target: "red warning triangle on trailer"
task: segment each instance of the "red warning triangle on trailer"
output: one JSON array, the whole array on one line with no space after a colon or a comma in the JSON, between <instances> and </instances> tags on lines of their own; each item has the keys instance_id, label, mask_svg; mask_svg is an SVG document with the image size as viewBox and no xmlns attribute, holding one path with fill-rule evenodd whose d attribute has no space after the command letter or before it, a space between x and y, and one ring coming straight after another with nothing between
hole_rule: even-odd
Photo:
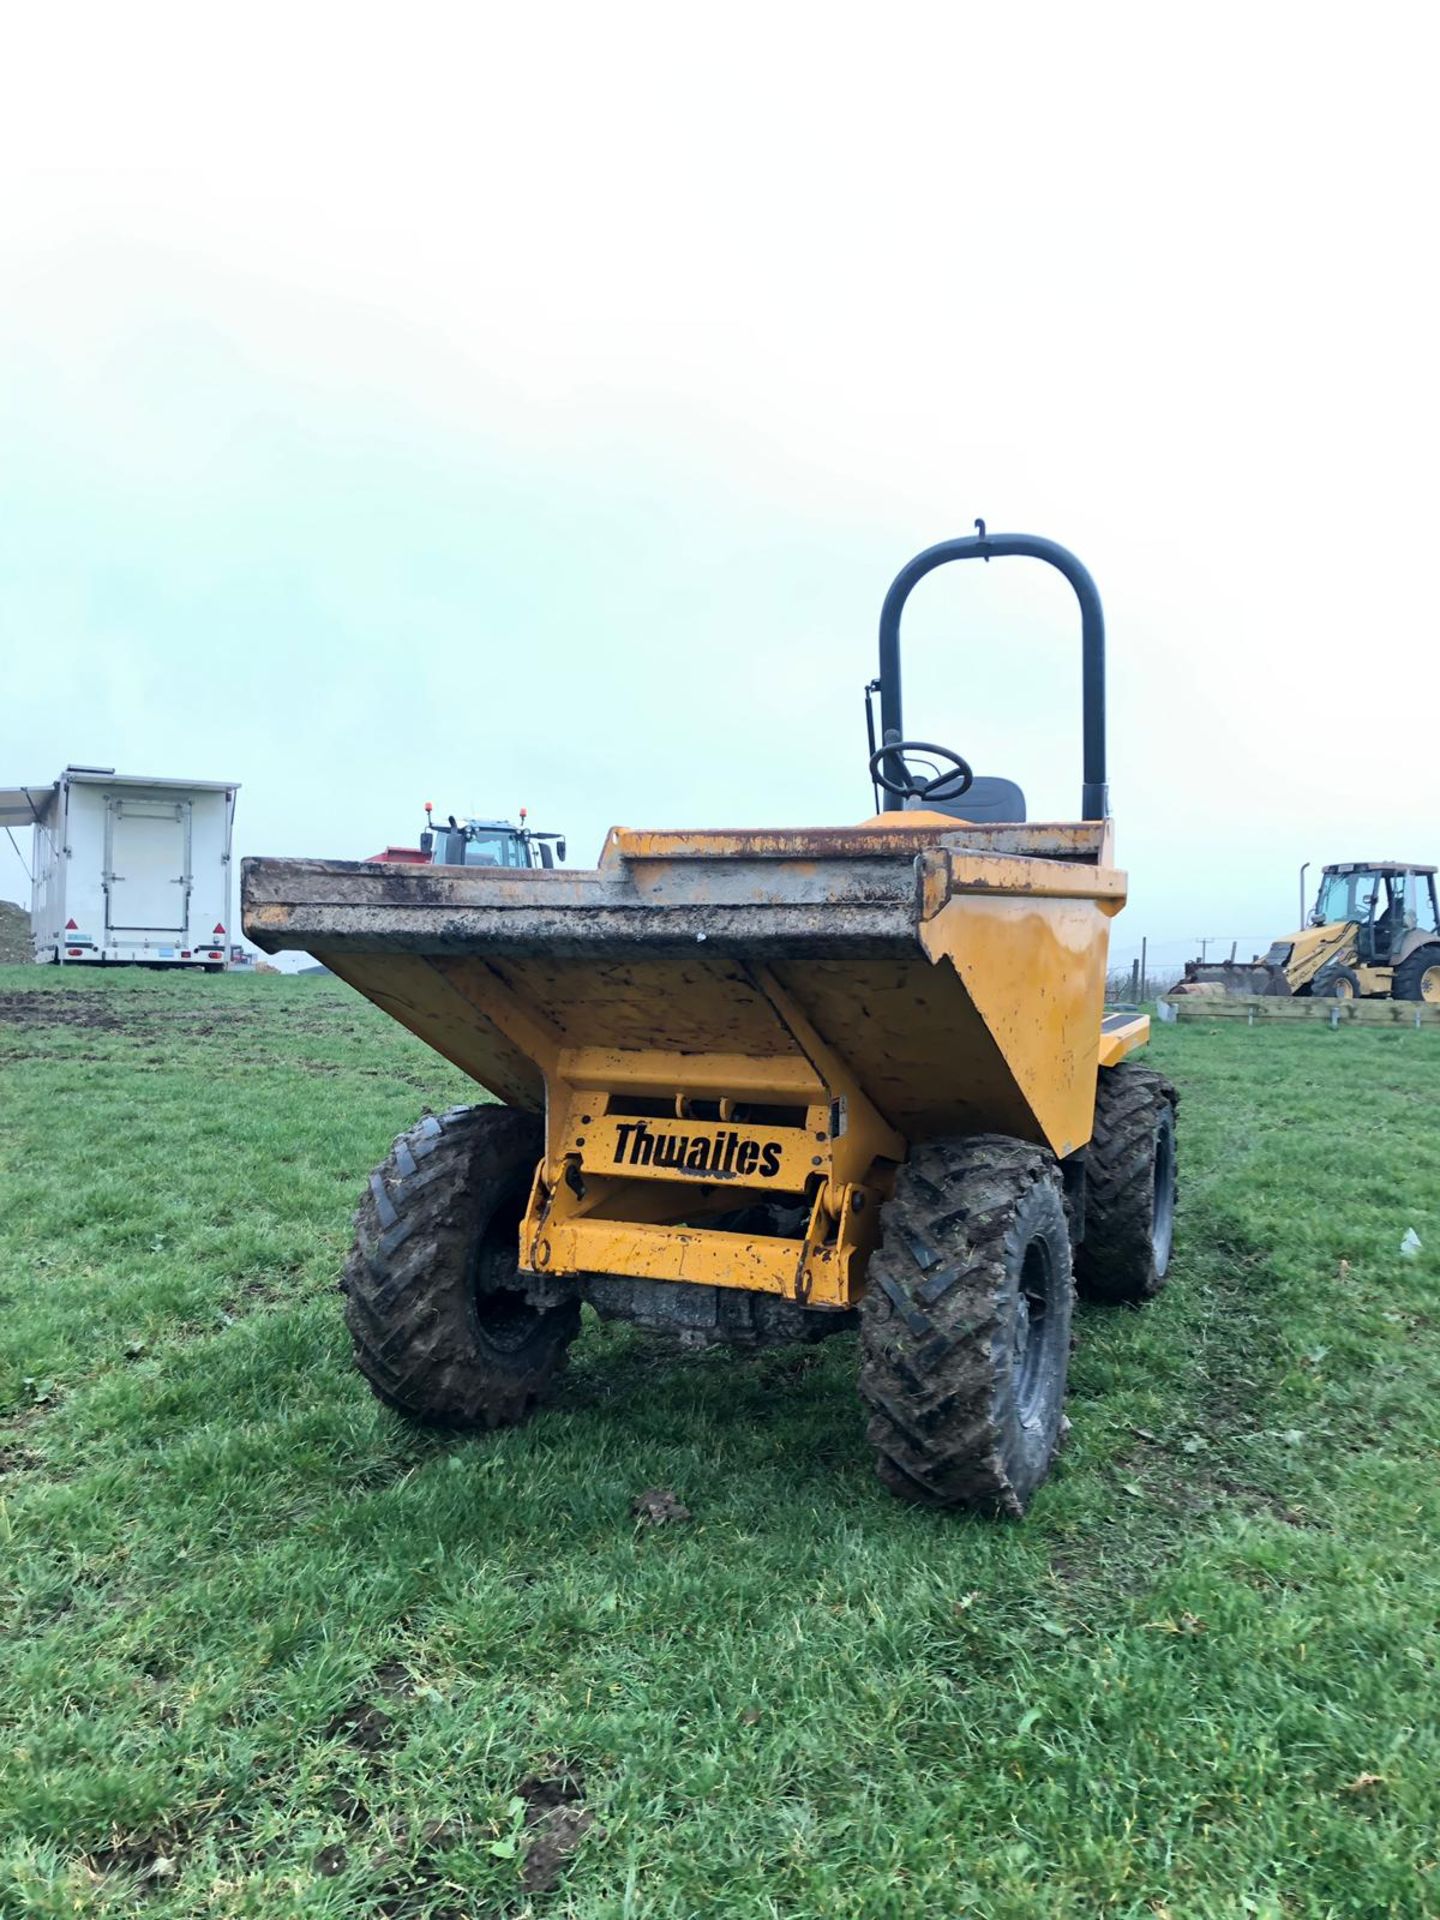
<instances>
[{"instance_id":1,"label":"red warning triangle on trailer","mask_svg":"<svg viewBox=\"0 0 1440 1920\"><path fill-rule=\"evenodd\" d=\"M220 935L225 933L225 926L221 923L216 923L213 931L215 935Z\"/></svg>"},{"instance_id":2,"label":"red warning triangle on trailer","mask_svg":"<svg viewBox=\"0 0 1440 1920\"><path fill-rule=\"evenodd\" d=\"M77 931L78 927L77 922L72 918L66 922L66 931Z\"/></svg>"}]
</instances>

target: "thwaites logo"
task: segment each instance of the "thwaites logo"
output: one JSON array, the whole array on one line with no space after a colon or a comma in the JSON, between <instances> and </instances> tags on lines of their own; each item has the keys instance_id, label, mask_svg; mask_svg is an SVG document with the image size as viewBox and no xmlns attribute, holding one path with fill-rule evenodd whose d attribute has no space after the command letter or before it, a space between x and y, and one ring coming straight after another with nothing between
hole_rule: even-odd
<instances>
[{"instance_id":1,"label":"thwaites logo","mask_svg":"<svg viewBox=\"0 0 1440 1920\"><path fill-rule=\"evenodd\" d=\"M731 1130L701 1134L653 1133L644 1120L620 1123L616 1128L615 1165L666 1168L681 1173L721 1179L756 1176L775 1179L781 1170L782 1149L777 1142L764 1143Z\"/></svg>"}]
</instances>

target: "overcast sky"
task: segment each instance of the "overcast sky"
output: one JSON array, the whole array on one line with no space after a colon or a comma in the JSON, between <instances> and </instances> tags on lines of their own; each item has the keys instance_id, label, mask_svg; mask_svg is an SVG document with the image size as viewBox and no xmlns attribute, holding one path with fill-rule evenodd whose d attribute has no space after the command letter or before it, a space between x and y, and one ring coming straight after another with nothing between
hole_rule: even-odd
<instances>
[{"instance_id":1,"label":"overcast sky","mask_svg":"<svg viewBox=\"0 0 1440 1920\"><path fill-rule=\"evenodd\" d=\"M1295 921L1298 863L1377 856L1440 860L1437 577L1434 15L1423 7L585 7L157 7L13 14L0 86L0 783L51 780L67 761L240 782L239 851L358 857L418 830L423 802L567 830L572 864L592 864L608 825L834 824L870 813L861 702L885 586L911 552L972 525L1044 533L1074 548L1097 577L1110 626L1111 796L1132 897L1114 943L1126 955L1143 934L1177 964L1201 933L1260 947ZM916 591L907 621L907 728L1023 783L1036 818L1079 808L1078 612L1068 586L1031 562L941 573ZM0 840L0 895L27 897L22 866Z\"/></svg>"}]
</instances>

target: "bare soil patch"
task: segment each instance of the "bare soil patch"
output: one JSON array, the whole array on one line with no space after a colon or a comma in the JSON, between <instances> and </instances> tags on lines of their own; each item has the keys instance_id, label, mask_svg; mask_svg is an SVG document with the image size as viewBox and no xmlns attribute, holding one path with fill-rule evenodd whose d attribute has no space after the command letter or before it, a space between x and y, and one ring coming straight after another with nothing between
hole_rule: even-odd
<instances>
[{"instance_id":1,"label":"bare soil patch","mask_svg":"<svg viewBox=\"0 0 1440 1920\"><path fill-rule=\"evenodd\" d=\"M546 1763L544 1771L523 1779L516 1792L525 1803L524 1827L528 1836L521 1876L522 1889L527 1893L548 1893L558 1885L566 1867L594 1822L594 1814L584 1803L585 1780L578 1764L555 1757Z\"/></svg>"},{"instance_id":2,"label":"bare soil patch","mask_svg":"<svg viewBox=\"0 0 1440 1920\"><path fill-rule=\"evenodd\" d=\"M110 1005L91 995L62 993L52 990L0 994L0 1023L21 1027L72 1026L91 1029L120 1030L127 1024Z\"/></svg>"}]
</instances>

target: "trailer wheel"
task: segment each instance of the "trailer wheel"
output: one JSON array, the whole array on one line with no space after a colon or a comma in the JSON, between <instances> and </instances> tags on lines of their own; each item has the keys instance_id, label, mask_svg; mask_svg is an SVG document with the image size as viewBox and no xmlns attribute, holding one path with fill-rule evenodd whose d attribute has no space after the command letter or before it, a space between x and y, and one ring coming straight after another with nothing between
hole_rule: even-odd
<instances>
[{"instance_id":1,"label":"trailer wheel","mask_svg":"<svg viewBox=\"0 0 1440 1920\"><path fill-rule=\"evenodd\" d=\"M405 1415L448 1428L489 1428L519 1423L534 1409L561 1369L581 1319L578 1297L537 1302L517 1264L518 1230L544 1141L540 1119L503 1106L479 1105L428 1117L400 1137L372 1176L355 1218L355 1243L341 1283L357 1365L379 1398Z\"/></svg>"},{"instance_id":2,"label":"trailer wheel","mask_svg":"<svg viewBox=\"0 0 1440 1920\"><path fill-rule=\"evenodd\" d=\"M1133 1063L1123 1062L1098 1074L1093 1136L1085 1154L1083 1235L1076 1256L1076 1280L1082 1296L1111 1304L1139 1304L1155 1296L1164 1284L1172 1250L1177 1182L1176 1123L1177 1091L1162 1075Z\"/></svg>"},{"instance_id":3,"label":"trailer wheel","mask_svg":"<svg viewBox=\"0 0 1440 1920\"><path fill-rule=\"evenodd\" d=\"M913 1502L1019 1517L1047 1475L1066 1428L1063 1407L1069 1356L1073 1292L1070 1243L1058 1167L1048 1152L1000 1135L923 1143L897 1173L893 1198L882 1209L882 1243L872 1258L861 1313L861 1396L870 1411L869 1432L880 1478L890 1491Z\"/></svg>"}]
</instances>

